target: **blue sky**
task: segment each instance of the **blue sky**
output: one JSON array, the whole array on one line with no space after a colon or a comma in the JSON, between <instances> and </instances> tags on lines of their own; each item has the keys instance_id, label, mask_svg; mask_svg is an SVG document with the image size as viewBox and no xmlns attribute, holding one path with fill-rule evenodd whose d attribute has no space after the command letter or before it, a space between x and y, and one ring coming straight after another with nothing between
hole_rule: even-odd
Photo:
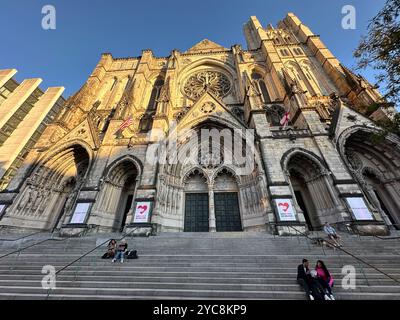
<instances>
[{"instance_id":1,"label":"blue sky","mask_svg":"<svg viewBox=\"0 0 400 320\"><path fill-rule=\"evenodd\" d=\"M264 27L269 23L275 24L289 12L294 12L315 34L320 34L323 41L342 63L352 68L356 65L352 54L365 30L369 20L383 7L385 0L300 0L168 0L148 0L144 1L134 0L45 0L0 0L0 27L2 31L0 43L0 68L14 68L18 70L17 80L32 77L41 77L44 81L41 87L62 85L66 87L65 98L79 89L93 70L103 52L110 52L115 57L139 56L142 49L151 48L156 56L168 56L173 48L184 51L202 39L207 38L229 48L234 44L241 44L246 47L242 28L251 15L256 15ZM43 30L41 26L42 14L42 7L47 4L54 5L57 11L57 30ZM357 11L357 28L353 30L345 30L341 28L342 10L343 5L353 5ZM368 70L361 73L374 83L374 71Z\"/></svg>"}]
</instances>

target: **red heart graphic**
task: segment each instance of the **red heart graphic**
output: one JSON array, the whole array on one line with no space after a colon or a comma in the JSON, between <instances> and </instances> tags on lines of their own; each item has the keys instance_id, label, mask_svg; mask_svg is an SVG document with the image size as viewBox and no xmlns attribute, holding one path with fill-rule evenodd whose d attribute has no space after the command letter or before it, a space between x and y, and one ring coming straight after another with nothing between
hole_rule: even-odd
<instances>
[{"instance_id":1,"label":"red heart graphic","mask_svg":"<svg viewBox=\"0 0 400 320\"><path fill-rule=\"evenodd\" d=\"M289 203L285 202L286 203L279 203L278 206L284 207L283 210L285 212L287 212L289 208Z\"/></svg>"},{"instance_id":2,"label":"red heart graphic","mask_svg":"<svg viewBox=\"0 0 400 320\"><path fill-rule=\"evenodd\" d=\"M143 215L141 214L143 214L147 211L148 207L147 205L141 205L140 207L139 205L137 209L142 211L139 212L139 214Z\"/></svg>"}]
</instances>

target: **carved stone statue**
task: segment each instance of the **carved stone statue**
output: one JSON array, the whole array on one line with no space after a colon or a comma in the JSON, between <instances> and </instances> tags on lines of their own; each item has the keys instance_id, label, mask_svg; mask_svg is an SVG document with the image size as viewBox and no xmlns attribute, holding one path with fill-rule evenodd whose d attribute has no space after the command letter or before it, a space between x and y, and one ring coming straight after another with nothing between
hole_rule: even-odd
<instances>
[{"instance_id":1,"label":"carved stone statue","mask_svg":"<svg viewBox=\"0 0 400 320\"><path fill-rule=\"evenodd\" d=\"M23 209L30 201L31 203L32 197L32 190L30 186L28 186L25 190L23 196L19 202L17 208L19 210Z\"/></svg>"},{"instance_id":2,"label":"carved stone statue","mask_svg":"<svg viewBox=\"0 0 400 320\"><path fill-rule=\"evenodd\" d=\"M64 209L64 213L66 214L70 213L71 210L73 205L74 199L74 198L73 194L70 194L67 199L65 203Z\"/></svg>"},{"instance_id":3,"label":"carved stone statue","mask_svg":"<svg viewBox=\"0 0 400 320\"><path fill-rule=\"evenodd\" d=\"M44 195L43 194L43 190L39 190L37 193L36 200L35 198L34 202L32 206L32 210L34 210L35 211L39 206L40 205Z\"/></svg>"}]
</instances>

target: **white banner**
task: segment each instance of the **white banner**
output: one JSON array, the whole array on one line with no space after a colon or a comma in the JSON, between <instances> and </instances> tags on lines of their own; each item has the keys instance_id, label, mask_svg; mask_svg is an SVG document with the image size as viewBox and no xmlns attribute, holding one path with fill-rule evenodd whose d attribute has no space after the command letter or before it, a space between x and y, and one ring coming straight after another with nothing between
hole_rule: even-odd
<instances>
[{"instance_id":1,"label":"white banner","mask_svg":"<svg viewBox=\"0 0 400 320\"><path fill-rule=\"evenodd\" d=\"M275 202L277 207L280 220L281 221L296 221L296 217L294 208L291 199L275 199Z\"/></svg>"},{"instance_id":2,"label":"white banner","mask_svg":"<svg viewBox=\"0 0 400 320\"><path fill-rule=\"evenodd\" d=\"M372 214L369 210L363 198L361 197L352 197L350 198L346 198L347 201L353 213L356 220L374 220L374 218Z\"/></svg>"},{"instance_id":3,"label":"white banner","mask_svg":"<svg viewBox=\"0 0 400 320\"><path fill-rule=\"evenodd\" d=\"M150 215L151 207L152 203L150 202L137 202L134 214L134 223L147 223Z\"/></svg>"},{"instance_id":4,"label":"white banner","mask_svg":"<svg viewBox=\"0 0 400 320\"><path fill-rule=\"evenodd\" d=\"M81 224L85 223L87 214L90 208L91 203L77 203L72 217L70 223L73 224Z\"/></svg>"}]
</instances>

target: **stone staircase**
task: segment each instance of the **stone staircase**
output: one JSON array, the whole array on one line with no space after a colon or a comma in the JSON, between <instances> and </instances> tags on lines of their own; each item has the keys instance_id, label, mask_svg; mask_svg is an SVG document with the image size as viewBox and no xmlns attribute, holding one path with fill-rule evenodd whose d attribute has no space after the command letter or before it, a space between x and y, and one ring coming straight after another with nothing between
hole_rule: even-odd
<instances>
[{"instance_id":1,"label":"stone staircase","mask_svg":"<svg viewBox=\"0 0 400 320\"><path fill-rule=\"evenodd\" d=\"M138 249L139 260L127 260L123 265L99 258L105 252L106 245L97 249L57 275L57 288L49 292L41 287L43 265L52 265L58 270L111 237L120 238L121 234L106 234L76 238L55 238L32 247L18 254L13 254L0 259L0 299L241 299L306 299L305 295L296 282L297 266L305 256L313 267L317 259L323 259L337 281L333 291L337 299L400 299L400 284L340 251L317 246L305 237L277 237L264 233L165 233L151 238L127 238L129 247ZM342 234L345 249L400 280L400 239L382 240L371 237L361 237ZM26 246L49 239L50 234L40 234L17 241L4 241L5 238L13 239L22 235L0 235L0 256ZM343 265L353 265L357 270L356 290L341 289L341 270Z\"/></svg>"}]
</instances>

